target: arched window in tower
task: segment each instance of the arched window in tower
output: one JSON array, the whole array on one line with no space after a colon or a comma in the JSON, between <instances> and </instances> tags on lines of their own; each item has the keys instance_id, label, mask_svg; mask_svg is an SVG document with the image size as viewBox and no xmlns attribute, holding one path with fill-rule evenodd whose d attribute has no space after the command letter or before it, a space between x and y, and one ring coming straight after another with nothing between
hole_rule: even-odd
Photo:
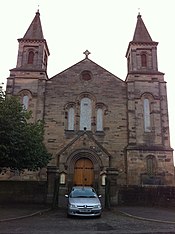
<instances>
[{"instance_id":1,"label":"arched window in tower","mask_svg":"<svg viewBox=\"0 0 175 234\"><path fill-rule=\"evenodd\" d=\"M46 67L47 65L47 54L45 52L44 59L44 63Z\"/></svg>"},{"instance_id":2,"label":"arched window in tower","mask_svg":"<svg viewBox=\"0 0 175 234\"><path fill-rule=\"evenodd\" d=\"M141 55L141 66L143 67L147 67L147 57L145 53L144 53L142 54Z\"/></svg>"},{"instance_id":3,"label":"arched window in tower","mask_svg":"<svg viewBox=\"0 0 175 234\"><path fill-rule=\"evenodd\" d=\"M83 98L81 99L80 110L80 130L84 130L86 127L86 130L91 130L91 123L92 109L91 100L88 98Z\"/></svg>"},{"instance_id":4,"label":"arched window in tower","mask_svg":"<svg viewBox=\"0 0 175 234\"><path fill-rule=\"evenodd\" d=\"M68 110L68 130L74 130L75 115L75 111L73 107L70 107Z\"/></svg>"},{"instance_id":5,"label":"arched window in tower","mask_svg":"<svg viewBox=\"0 0 175 234\"><path fill-rule=\"evenodd\" d=\"M130 70L130 57L128 57L127 60L127 68L129 72Z\"/></svg>"},{"instance_id":6,"label":"arched window in tower","mask_svg":"<svg viewBox=\"0 0 175 234\"><path fill-rule=\"evenodd\" d=\"M155 157L150 155L150 157L149 155L146 159L147 167L147 174L150 176L154 176L155 174L155 167L156 161Z\"/></svg>"},{"instance_id":7,"label":"arched window in tower","mask_svg":"<svg viewBox=\"0 0 175 234\"><path fill-rule=\"evenodd\" d=\"M34 52L33 51L29 51L28 56L28 64L33 64L34 60Z\"/></svg>"},{"instance_id":8,"label":"arched window in tower","mask_svg":"<svg viewBox=\"0 0 175 234\"><path fill-rule=\"evenodd\" d=\"M26 95L25 95L22 97L22 101L23 107L26 111L27 110L29 105L29 97Z\"/></svg>"},{"instance_id":9,"label":"arched window in tower","mask_svg":"<svg viewBox=\"0 0 175 234\"><path fill-rule=\"evenodd\" d=\"M143 100L144 114L144 131L147 132L151 132L151 123L150 108L150 102L148 98L146 98Z\"/></svg>"},{"instance_id":10,"label":"arched window in tower","mask_svg":"<svg viewBox=\"0 0 175 234\"><path fill-rule=\"evenodd\" d=\"M103 131L103 112L102 108L98 108L97 111L97 117L96 130L99 131Z\"/></svg>"}]
</instances>

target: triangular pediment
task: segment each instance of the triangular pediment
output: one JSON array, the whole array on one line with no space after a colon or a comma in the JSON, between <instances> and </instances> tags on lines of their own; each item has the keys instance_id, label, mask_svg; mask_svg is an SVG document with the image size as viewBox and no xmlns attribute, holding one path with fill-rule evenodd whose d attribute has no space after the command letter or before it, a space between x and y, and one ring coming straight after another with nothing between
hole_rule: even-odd
<instances>
[{"instance_id":1,"label":"triangular pediment","mask_svg":"<svg viewBox=\"0 0 175 234\"><path fill-rule=\"evenodd\" d=\"M67 151L68 150L74 149L75 151L75 148L80 149L78 148L91 149L91 150L96 149L99 153L100 151L102 152L110 158L111 156L111 155L106 148L104 148L100 142L96 140L92 133L93 132L87 131L79 131L75 137L65 146L57 153L57 155L61 155Z\"/></svg>"},{"instance_id":2,"label":"triangular pediment","mask_svg":"<svg viewBox=\"0 0 175 234\"><path fill-rule=\"evenodd\" d=\"M103 76L105 73L105 76L108 76L108 79L112 79L123 83L124 81L104 68L98 64L88 58L86 58L82 60L66 69L52 77L50 80L60 79L65 76L71 72L74 72L76 75L81 74L82 71L87 70L91 72L96 74L98 70L98 75L101 74Z\"/></svg>"}]
</instances>

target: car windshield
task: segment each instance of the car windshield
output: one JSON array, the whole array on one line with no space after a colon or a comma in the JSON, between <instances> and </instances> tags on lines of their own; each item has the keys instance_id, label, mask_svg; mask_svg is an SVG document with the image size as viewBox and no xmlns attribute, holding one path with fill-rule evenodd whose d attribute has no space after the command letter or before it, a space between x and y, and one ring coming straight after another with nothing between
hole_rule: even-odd
<instances>
[{"instance_id":1,"label":"car windshield","mask_svg":"<svg viewBox=\"0 0 175 234\"><path fill-rule=\"evenodd\" d=\"M97 197L96 193L89 189L76 189L72 191L70 195L71 198L95 198Z\"/></svg>"}]
</instances>

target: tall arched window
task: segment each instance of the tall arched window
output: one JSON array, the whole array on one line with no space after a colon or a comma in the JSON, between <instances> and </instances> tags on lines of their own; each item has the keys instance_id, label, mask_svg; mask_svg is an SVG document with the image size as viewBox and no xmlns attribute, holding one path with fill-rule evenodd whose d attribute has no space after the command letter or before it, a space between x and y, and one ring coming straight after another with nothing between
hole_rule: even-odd
<instances>
[{"instance_id":1,"label":"tall arched window","mask_svg":"<svg viewBox=\"0 0 175 234\"><path fill-rule=\"evenodd\" d=\"M33 51L29 51L28 58L28 64L33 64L34 60L34 52Z\"/></svg>"},{"instance_id":2,"label":"tall arched window","mask_svg":"<svg viewBox=\"0 0 175 234\"><path fill-rule=\"evenodd\" d=\"M69 107L68 114L68 130L74 130L74 126L75 116L75 111L73 107L71 107L70 109Z\"/></svg>"},{"instance_id":3,"label":"tall arched window","mask_svg":"<svg viewBox=\"0 0 175 234\"><path fill-rule=\"evenodd\" d=\"M96 130L99 131L103 131L103 110L100 108L98 108L97 111L97 119Z\"/></svg>"},{"instance_id":4,"label":"tall arched window","mask_svg":"<svg viewBox=\"0 0 175 234\"><path fill-rule=\"evenodd\" d=\"M130 70L130 55L127 59L127 68L129 72Z\"/></svg>"},{"instance_id":5,"label":"tall arched window","mask_svg":"<svg viewBox=\"0 0 175 234\"><path fill-rule=\"evenodd\" d=\"M150 109L150 103L149 99L145 98L143 101L144 111L144 131L146 132L150 132L151 130L151 124Z\"/></svg>"},{"instance_id":6,"label":"tall arched window","mask_svg":"<svg viewBox=\"0 0 175 234\"><path fill-rule=\"evenodd\" d=\"M91 130L91 121L92 111L91 100L88 98L83 98L81 99L80 112L80 130L84 130L85 127L86 129L87 130Z\"/></svg>"},{"instance_id":7,"label":"tall arched window","mask_svg":"<svg viewBox=\"0 0 175 234\"><path fill-rule=\"evenodd\" d=\"M29 101L29 97L26 95L25 94L22 98L23 109L24 108L26 111L28 109Z\"/></svg>"},{"instance_id":8,"label":"tall arched window","mask_svg":"<svg viewBox=\"0 0 175 234\"><path fill-rule=\"evenodd\" d=\"M147 58L146 54L141 54L141 66L143 67L147 67Z\"/></svg>"},{"instance_id":9,"label":"tall arched window","mask_svg":"<svg viewBox=\"0 0 175 234\"><path fill-rule=\"evenodd\" d=\"M44 61L45 66L47 66L47 54L45 52Z\"/></svg>"},{"instance_id":10,"label":"tall arched window","mask_svg":"<svg viewBox=\"0 0 175 234\"><path fill-rule=\"evenodd\" d=\"M150 176L154 176L155 174L155 157L153 156L148 156L147 159L147 174Z\"/></svg>"}]
</instances>

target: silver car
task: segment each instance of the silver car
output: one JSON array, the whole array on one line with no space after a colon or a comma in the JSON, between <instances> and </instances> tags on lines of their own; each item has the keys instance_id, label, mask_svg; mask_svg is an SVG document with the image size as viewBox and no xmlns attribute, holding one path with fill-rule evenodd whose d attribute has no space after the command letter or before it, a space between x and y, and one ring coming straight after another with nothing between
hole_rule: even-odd
<instances>
[{"instance_id":1,"label":"silver car","mask_svg":"<svg viewBox=\"0 0 175 234\"><path fill-rule=\"evenodd\" d=\"M101 203L99 199L100 195L98 197L95 191L92 187L87 187L75 186L77 187L73 187L69 195L65 195L68 199L68 210L67 212L68 216L98 216L100 217L102 212L102 208Z\"/></svg>"}]
</instances>

